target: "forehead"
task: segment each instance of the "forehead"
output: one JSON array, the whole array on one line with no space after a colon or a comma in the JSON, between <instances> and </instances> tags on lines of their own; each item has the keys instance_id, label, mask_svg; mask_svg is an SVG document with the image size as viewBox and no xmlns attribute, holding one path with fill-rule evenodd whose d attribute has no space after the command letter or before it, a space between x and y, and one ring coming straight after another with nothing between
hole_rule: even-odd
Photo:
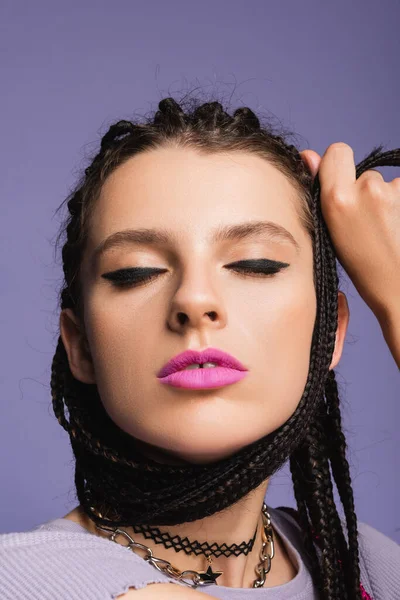
<instances>
[{"instance_id":1,"label":"forehead","mask_svg":"<svg viewBox=\"0 0 400 600\"><path fill-rule=\"evenodd\" d=\"M193 148L163 147L141 153L129 159L109 176L103 186L92 215L89 235L90 245L97 246L105 237L128 228L149 228L162 227L174 232L178 239L194 237L205 240L210 240L210 230L228 223L259 220L273 221L288 229L295 237L303 235L295 206L300 201L293 185L277 168L259 156L244 152L221 152L203 155Z\"/></svg>"}]
</instances>

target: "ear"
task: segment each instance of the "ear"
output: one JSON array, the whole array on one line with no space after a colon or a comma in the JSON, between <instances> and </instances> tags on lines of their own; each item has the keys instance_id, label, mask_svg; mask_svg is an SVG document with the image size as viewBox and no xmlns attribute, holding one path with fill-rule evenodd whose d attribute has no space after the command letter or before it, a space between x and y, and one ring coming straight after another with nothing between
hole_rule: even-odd
<instances>
[{"instance_id":1,"label":"ear","mask_svg":"<svg viewBox=\"0 0 400 600\"><path fill-rule=\"evenodd\" d=\"M335 340L335 347L329 371L336 367L340 360L342 353L344 345L345 338L347 331L349 320L350 313L346 296L343 292L339 290L338 293L338 321Z\"/></svg>"},{"instance_id":2,"label":"ear","mask_svg":"<svg viewBox=\"0 0 400 600\"><path fill-rule=\"evenodd\" d=\"M306 164L311 173L312 177L315 178L320 166L321 161L321 157L318 153L311 149L307 149L300 152L301 157Z\"/></svg>"},{"instance_id":3,"label":"ear","mask_svg":"<svg viewBox=\"0 0 400 600\"><path fill-rule=\"evenodd\" d=\"M60 316L60 334L66 351L71 372L75 378L83 383L91 384L96 383L94 369L89 347L84 329L72 309L62 309Z\"/></svg>"}]
</instances>

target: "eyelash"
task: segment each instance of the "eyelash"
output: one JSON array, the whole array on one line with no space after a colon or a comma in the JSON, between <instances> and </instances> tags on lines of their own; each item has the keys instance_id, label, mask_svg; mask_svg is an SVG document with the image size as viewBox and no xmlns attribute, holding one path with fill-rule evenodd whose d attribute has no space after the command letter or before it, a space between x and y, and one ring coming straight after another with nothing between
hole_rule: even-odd
<instances>
[{"instance_id":1,"label":"eyelash","mask_svg":"<svg viewBox=\"0 0 400 600\"><path fill-rule=\"evenodd\" d=\"M152 269L141 267L121 269L101 275L111 281L113 286L127 288L134 287L149 281L158 275L166 271L166 269ZM270 277L291 265L278 261L273 261L266 259L257 259L255 260L249 260L237 261L227 266L242 276L247 277ZM236 265L235 269L232 265Z\"/></svg>"}]
</instances>

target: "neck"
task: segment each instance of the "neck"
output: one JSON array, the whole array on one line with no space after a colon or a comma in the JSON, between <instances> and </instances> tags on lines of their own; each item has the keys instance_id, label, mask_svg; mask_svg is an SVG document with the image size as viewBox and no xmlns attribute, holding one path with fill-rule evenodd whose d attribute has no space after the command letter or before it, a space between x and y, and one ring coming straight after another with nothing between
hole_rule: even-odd
<instances>
[{"instance_id":1,"label":"neck","mask_svg":"<svg viewBox=\"0 0 400 600\"><path fill-rule=\"evenodd\" d=\"M243 541L248 542L253 536L257 527L257 533L253 548L247 555L212 557L212 571L220 571L224 573L218 577L217 584L229 587L252 587L254 580L258 577L255 569L260 562L260 554L262 542L261 534L263 527L261 510L268 484L268 480L260 486L229 508L200 520L171 526L158 526L161 532L166 531L172 535L176 534L182 538L188 537L190 541L195 541L230 545L234 543L239 544ZM155 556L166 560L182 571L187 570L206 571L209 565L205 555L186 554L183 550L177 553L173 548L166 548L151 539L146 539L143 534L134 532L133 527L121 527L136 541L150 548ZM263 587L267 587L288 581L293 578L296 572L289 558L280 538L276 532L272 520L272 526L274 533L275 555L271 563L271 570ZM103 537L110 537L107 533L98 530L95 525L84 513L80 511L82 525L96 535ZM121 544L121 538L117 539Z\"/></svg>"}]
</instances>

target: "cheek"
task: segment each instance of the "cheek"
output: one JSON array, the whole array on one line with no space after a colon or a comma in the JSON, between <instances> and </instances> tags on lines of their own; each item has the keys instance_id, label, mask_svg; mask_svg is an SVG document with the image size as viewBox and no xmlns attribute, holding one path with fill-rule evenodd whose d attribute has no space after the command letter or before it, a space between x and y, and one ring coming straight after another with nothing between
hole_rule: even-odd
<instances>
[{"instance_id":1,"label":"cheek","mask_svg":"<svg viewBox=\"0 0 400 600\"><path fill-rule=\"evenodd\" d=\"M278 350L280 359L286 362L282 364L282 368L285 363L295 369L303 372L305 367L308 368L312 337L316 314L315 296L312 298L307 295L301 295L289 298L286 300L284 294L279 301L280 306L277 312L275 325L271 330L273 333L273 342L269 350Z\"/></svg>"},{"instance_id":2,"label":"cheek","mask_svg":"<svg viewBox=\"0 0 400 600\"><path fill-rule=\"evenodd\" d=\"M151 307L151 303L143 296L140 302L134 301L129 291L121 292L120 296L111 298L104 297L101 293L95 294L87 299L87 315L86 320L89 339L94 352L93 358L95 362L102 363L106 362L111 365L122 356L125 356L130 363L137 356L141 355L141 347L148 337L147 332L151 338L151 331L154 327L154 311Z\"/></svg>"},{"instance_id":3,"label":"cheek","mask_svg":"<svg viewBox=\"0 0 400 600\"><path fill-rule=\"evenodd\" d=\"M271 294L258 295L257 299L247 296L247 303L250 308L253 335L257 340L262 340L262 344L272 362L286 358L293 363L298 363L300 368L308 362L313 330L316 316L316 297L313 285L299 278L299 280L293 279L288 280Z\"/></svg>"},{"instance_id":4,"label":"cheek","mask_svg":"<svg viewBox=\"0 0 400 600\"><path fill-rule=\"evenodd\" d=\"M155 361L160 354L160 339L156 332L161 330L155 316L155 308L147 301L142 305L134 304L127 291L126 299L121 296L118 300L106 301L98 295L88 299L86 325L93 360L97 386L104 405L111 416L118 421L118 416L126 412L126 405L136 398L152 398L154 394L154 377L161 365L157 365ZM145 410L146 403L136 402L135 407L135 419L140 420L141 413ZM147 377L143 377L143 373L147 373ZM147 389L151 383L153 388Z\"/></svg>"},{"instance_id":5,"label":"cheek","mask_svg":"<svg viewBox=\"0 0 400 600\"><path fill-rule=\"evenodd\" d=\"M257 387L263 391L260 397L260 406L265 412L271 431L278 427L288 419L294 412L303 394L309 372L312 337L316 315L316 299L313 286L308 289L299 287L295 293L295 285L287 289L282 289L280 294L259 307L259 311L254 317L254 335L257 340L258 352L257 376L254 381L254 394Z\"/></svg>"}]
</instances>

